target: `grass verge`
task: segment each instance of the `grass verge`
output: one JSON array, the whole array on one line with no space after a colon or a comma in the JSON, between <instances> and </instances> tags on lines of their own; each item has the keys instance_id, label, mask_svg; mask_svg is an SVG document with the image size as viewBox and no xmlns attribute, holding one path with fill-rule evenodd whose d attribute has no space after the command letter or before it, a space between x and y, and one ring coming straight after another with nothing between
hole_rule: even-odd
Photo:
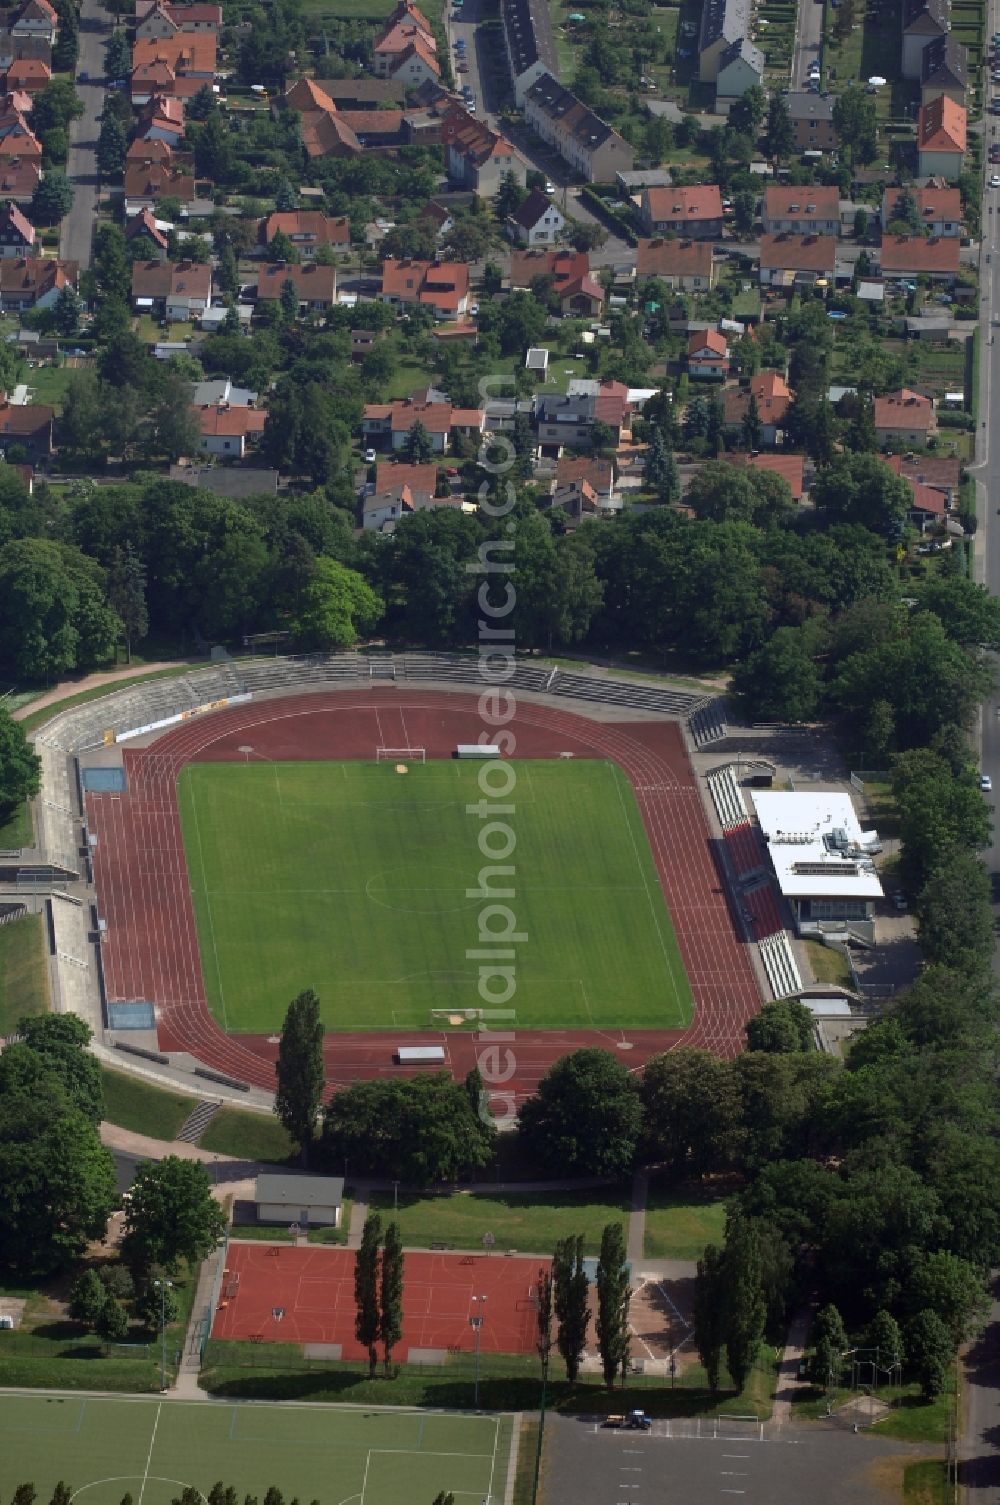
<instances>
[{"instance_id":1,"label":"grass verge","mask_svg":"<svg viewBox=\"0 0 1000 1505\"><path fill-rule=\"evenodd\" d=\"M695 1260L701 1257L707 1243L722 1243L724 1231L726 1202L723 1198L701 1197L691 1193L678 1193L658 1188L651 1188L647 1200L644 1252L647 1257L683 1260Z\"/></svg>"},{"instance_id":2,"label":"grass verge","mask_svg":"<svg viewBox=\"0 0 1000 1505\"><path fill-rule=\"evenodd\" d=\"M132 1132L144 1134L159 1140L172 1141L198 1102L197 1098L153 1086L139 1078L102 1066L102 1081L105 1103L105 1117L107 1121Z\"/></svg>"},{"instance_id":3,"label":"grass verge","mask_svg":"<svg viewBox=\"0 0 1000 1505\"><path fill-rule=\"evenodd\" d=\"M33 825L29 803L23 802L6 822L0 824L0 850L5 851L19 850L32 846L34 839Z\"/></svg>"},{"instance_id":4,"label":"grass verge","mask_svg":"<svg viewBox=\"0 0 1000 1505\"><path fill-rule=\"evenodd\" d=\"M942 1505L951 1499L946 1461L928 1459L906 1464L903 1474L903 1495L904 1505Z\"/></svg>"},{"instance_id":5,"label":"grass verge","mask_svg":"<svg viewBox=\"0 0 1000 1505\"><path fill-rule=\"evenodd\" d=\"M512 1248L540 1254L549 1254L559 1239L582 1233L587 1254L597 1254L603 1229L610 1221L626 1222L630 1203L625 1189L612 1189L606 1192L485 1195L476 1193L430 1196L399 1194L397 1210L393 1193L373 1193L370 1206L381 1213L384 1221L397 1220L405 1247L425 1247L442 1242L457 1249L481 1249L484 1234L493 1234L497 1250Z\"/></svg>"},{"instance_id":6,"label":"grass verge","mask_svg":"<svg viewBox=\"0 0 1000 1505\"><path fill-rule=\"evenodd\" d=\"M473 1355L464 1353L445 1366L401 1365L395 1377L369 1380L366 1367L346 1363L332 1364L302 1359L300 1345L236 1343L210 1340L200 1384L218 1398L347 1402L360 1405L409 1405L472 1410L475 1397ZM699 1365L686 1367L673 1388L669 1380L630 1380L625 1398L629 1407L640 1407L657 1416L755 1415L762 1420L770 1416L776 1375L775 1363L768 1361L754 1371L741 1395L728 1390L714 1403ZM541 1382L535 1357L488 1355L482 1357L479 1390L480 1408L490 1411L532 1411L540 1408ZM547 1401L548 1408L568 1414L604 1415L624 1409L621 1390L607 1391L598 1375L571 1386L563 1378L550 1378Z\"/></svg>"},{"instance_id":7,"label":"grass verge","mask_svg":"<svg viewBox=\"0 0 1000 1505\"><path fill-rule=\"evenodd\" d=\"M845 958L834 949L819 942L807 940L803 942L809 966L817 982L833 984L847 988L853 986L849 967Z\"/></svg>"},{"instance_id":8,"label":"grass verge","mask_svg":"<svg viewBox=\"0 0 1000 1505\"><path fill-rule=\"evenodd\" d=\"M203 1149L247 1160L257 1160L281 1165L294 1157L295 1151L287 1132L276 1119L268 1115L235 1108L222 1107L211 1121L198 1143Z\"/></svg>"},{"instance_id":9,"label":"grass verge","mask_svg":"<svg viewBox=\"0 0 1000 1505\"><path fill-rule=\"evenodd\" d=\"M47 1013L49 1006L48 970L43 916L35 914L28 914L0 927L0 1037L14 1033L20 1018Z\"/></svg>"}]
</instances>

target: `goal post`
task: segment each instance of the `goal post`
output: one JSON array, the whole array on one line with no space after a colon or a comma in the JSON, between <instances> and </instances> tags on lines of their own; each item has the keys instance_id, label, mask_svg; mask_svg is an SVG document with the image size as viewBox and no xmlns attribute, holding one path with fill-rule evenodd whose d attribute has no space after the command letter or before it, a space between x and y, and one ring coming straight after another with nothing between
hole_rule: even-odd
<instances>
[{"instance_id":1,"label":"goal post","mask_svg":"<svg viewBox=\"0 0 1000 1505\"><path fill-rule=\"evenodd\" d=\"M426 762L426 747L402 747L398 748L384 747L376 747L376 762Z\"/></svg>"}]
</instances>

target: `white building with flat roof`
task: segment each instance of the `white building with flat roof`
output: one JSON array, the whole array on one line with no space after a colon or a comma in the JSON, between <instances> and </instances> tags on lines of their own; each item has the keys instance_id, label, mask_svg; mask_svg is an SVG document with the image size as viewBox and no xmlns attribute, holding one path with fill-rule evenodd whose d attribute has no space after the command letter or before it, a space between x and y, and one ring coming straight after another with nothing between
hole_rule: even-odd
<instances>
[{"instance_id":1,"label":"white building with flat roof","mask_svg":"<svg viewBox=\"0 0 1000 1505\"><path fill-rule=\"evenodd\" d=\"M876 830L862 831L850 795L827 791L771 792L751 791L760 830L767 845L778 886L795 913L799 929L831 928L831 924L870 921L873 903L884 896L872 855L880 849Z\"/></svg>"}]
</instances>

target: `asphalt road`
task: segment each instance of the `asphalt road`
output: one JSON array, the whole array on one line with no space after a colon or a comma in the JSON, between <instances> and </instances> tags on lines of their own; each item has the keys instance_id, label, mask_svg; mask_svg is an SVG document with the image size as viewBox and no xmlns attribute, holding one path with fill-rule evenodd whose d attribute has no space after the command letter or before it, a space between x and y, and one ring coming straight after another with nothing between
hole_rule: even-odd
<instances>
[{"instance_id":1,"label":"asphalt road","mask_svg":"<svg viewBox=\"0 0 1000 1505\"><path fill-rule=\"evenodd\" d=\"M802 0L798 7L795 41L790 72L790 84L793 91L805 90L808 70L811 61L820 61L820 50L824 7L820 0Z\"/></svg>"},{"instance_id":2,"label":"asphalt road","mask_svg":"<svg viewBox=\"0 0 1000 1505\"><path fill-rule=\"evenodd\" d=\"M547 1420L546 1497L582 1505L671 1505L678 1501L732 1505L824 1505L898 1505L899 1472L893 1460L913 1456L904 1445L822 1422L808 1428L788 1428L761 1438L759 1427L720 1417L717 1436L713 1419L658 1421L649 1434L604 1429L590 1421L552 1415Z\"/></svg>"},{"instance_id":3,"label":"asphalt road","mask_svg":"<svg viewBox=\"0 0 1000 1505\"><path fill-rule=\"evenodd\" d=\"M71 124L67 174L74 188L74 204L61 229L60 253L63 258L79 262L81 268L89 266L99 193L96 153L100 114L103 108L104 46L113 29L110 18L101 0L82 0L80 30L80 53L77 76L77 89L84 105L84 114ZM87 74L87 80L81 83L81 74Z\"/></svg>"}]
</instances>

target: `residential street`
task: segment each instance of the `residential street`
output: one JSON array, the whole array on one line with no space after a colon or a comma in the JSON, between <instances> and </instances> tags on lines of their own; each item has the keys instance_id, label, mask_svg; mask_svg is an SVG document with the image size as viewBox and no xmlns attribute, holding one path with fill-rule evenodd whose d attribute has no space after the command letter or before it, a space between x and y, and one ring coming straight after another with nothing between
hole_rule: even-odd
<instances>
[{"instance_id":1,"label":"residential street","mask_svg":"<svg viewBox=\"0 0 1000 1505\"><path fill-rule=\"evenodd\" d=\"M98 182L95 153L104 94L104 46L113 29L111 19L101 0L82 0L80 30L80 53L77 75L77 90L84 104L84 114L71 125L67 173L75 192L74 205L62 225L60 251L61 257L78 262L82 268L89 266L93 231L98 204Z\"/></svg>"},{"instance_id":2,"label":"residential street","mask_svg":"<svg viewBox=\"0 0 1000 1505\"><path fill-rule=\"evenodd\" d=\"M794 91L806 89L808 67L814 61L820 62L821 39L824 7L820 0L802 0L798 7L795 41L790 72L790 88Z\"/></svg>"}]
</instances>

